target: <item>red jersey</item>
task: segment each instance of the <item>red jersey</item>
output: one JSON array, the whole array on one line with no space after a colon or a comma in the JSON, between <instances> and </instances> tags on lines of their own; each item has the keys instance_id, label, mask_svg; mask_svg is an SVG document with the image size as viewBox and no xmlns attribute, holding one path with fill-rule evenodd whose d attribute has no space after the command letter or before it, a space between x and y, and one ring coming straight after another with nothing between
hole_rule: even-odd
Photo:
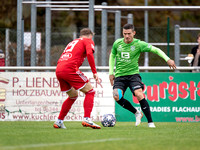
<instances>
[{"instance_id":1,"label":"red jersey","mask_svg":"<svg viewBox=\"0 0 200 150\"><path fill-rule=\"evenodd\" d=\"M86 57L87 57L89 64L93 73L97 73L95 65L94 56L93 57L94 49L94 41L93 43L92 39L86 38L78 38L80 39L76 39L69 43L65 48L65 49L62 54L58 61L58 64L62 63L62 65L67 66L69 68L73 69L78 70L78 69L82 64Z\"/></svg>"}]
</instances>

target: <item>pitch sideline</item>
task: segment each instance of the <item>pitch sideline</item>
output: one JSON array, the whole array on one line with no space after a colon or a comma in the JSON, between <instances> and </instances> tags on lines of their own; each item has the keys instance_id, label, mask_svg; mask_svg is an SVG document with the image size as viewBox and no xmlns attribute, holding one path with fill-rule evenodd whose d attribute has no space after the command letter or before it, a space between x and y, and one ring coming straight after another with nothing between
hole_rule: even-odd
<instances>
[{"instance_id":1,"label":"pitch sideline","mask_svg":"<svg viewBox=\"0 0 200 150\"><path fill-rule=\"evenodd\" d=\"M95 140L81 141L77 142L79 141L66 142L58 143L54 143L38 144L23 145L19 146L21 145L17 146L9 146L1 147L6 150L9 149L25 148L33 148L42 147L53 146L66 145L81 144L95 143L99 143L103 142L112 141L127 140L132 140L134 139L126 138L111 138L109 139L103 139Z\"/></svg>"}]
</instances>

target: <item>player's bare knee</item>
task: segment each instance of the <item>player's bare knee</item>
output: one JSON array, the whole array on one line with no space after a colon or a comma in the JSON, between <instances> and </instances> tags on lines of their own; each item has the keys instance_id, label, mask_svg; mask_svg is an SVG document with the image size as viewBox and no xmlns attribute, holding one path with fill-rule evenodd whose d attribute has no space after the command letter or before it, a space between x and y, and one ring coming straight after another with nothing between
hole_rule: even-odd
<instances>
[{"instance_id":1,"label":"player's bare knee","mask_svg":"<svg viewBox=\"0 0 200 150\"><path fill-rule=\"evenodd\" d=\"M135 97L139 100L143 99L144 98L143 93L135 93Z\"/></svg>"},{"instance_id":2,"label":"player's bare knee","mask_svg":"<svg viewBox=\"0 0 200 150\"><path fill-rule=\"evenodd\" d=\"M116 100L114 101L119 101L122 97L123 94L121 89L114 89L113 92L113 98Z\"/></svg>"},{"instance_id":3,"label":"player's bare knee","mask_svg":"<svg viewBox=\"0 0 200 150\"><path fill-rule=\"evenodd\" d=\"M143 99L144 97L142 89L138 89L134 91L134 93L135 97L139 100Z\"/></svg>"},{"instance_id":4,"label":"player's bare knee","mask_svg":"<svg viewBox=\"0 0 200 150\"><path fill-rule=\"evenodd\" d=\"M114 101L118 101L119 100L119 96L117 94L113 94L113 98L116 100Z\"/></svg>"},{"instance_id":5,"label":"player's bare knee","mask_svg":"<svg viewBox=\"0 0 200 150\"><path fill-rule=\"evenodd\" d=\"M78 97L78 91L77 91L74 89L73 89L68 92L67 93L71 99L72 98Z\"/></svg>"},{"instance_id":6,"label":"player's bare knee","mask_svg":"<svg viewBox=\"0 0 200 150\"><path fill-rule=\"evenodd\" d=\"M119 100L119 96L116 88L115 90L114 88L113 93L113 99L114 97L115 101L118 101Z\"/></svg>"}]
</instances>

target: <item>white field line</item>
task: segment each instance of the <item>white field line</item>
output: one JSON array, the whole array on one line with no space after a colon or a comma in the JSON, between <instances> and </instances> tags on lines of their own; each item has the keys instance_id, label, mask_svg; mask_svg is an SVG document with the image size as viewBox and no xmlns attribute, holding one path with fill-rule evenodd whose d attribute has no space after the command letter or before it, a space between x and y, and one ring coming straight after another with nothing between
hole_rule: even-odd
<instances>
[{"instance_id":1,"label":"white field line","mask_svg":"<svg viewBox=\"0 0 200 150\"><path fill-rule=\"evenodd\" d=\"M80 141L65 142L59 143L54 143L38 144L23 145L19 146L21 145L17 146L9 146L1 147L6 150L9 149L17 149L22 148L20 149L27 148L25 149L30 148L44 147L55 146L66 145L81 144L96 143L106 142L110 141L114 141L127 140L132 140L134 139L126 138L112 138L108 139L102 139L96 140Z\"/></svg>"}]
</instances>

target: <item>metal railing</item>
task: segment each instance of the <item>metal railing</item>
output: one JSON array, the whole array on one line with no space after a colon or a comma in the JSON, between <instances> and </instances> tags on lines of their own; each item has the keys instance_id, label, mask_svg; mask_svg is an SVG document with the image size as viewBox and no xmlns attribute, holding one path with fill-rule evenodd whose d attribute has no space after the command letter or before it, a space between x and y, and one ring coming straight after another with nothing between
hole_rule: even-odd
<instances>
[{"instance_id":1,"label":"metal railing","mask_svg":"<svg viewBox=\"0 0 200 150\"><path fill-rule=\"evenodd\" d=\"M44 66L33 66L35 67L31 66L22 67L16 66L18 67L14 66L9 66L5 67L0 67L0 70L55 70L56 68L56 66L48 66L50 67ZM158 70L156 71L163 70L172 70L167 66L150 66L144 67L146 66L140 66L139 69L142 70ZM200 67L196 67L184 66L178 66L176 70L200 70ZM109 70L109 66L97 66L96 69L99 70ZM83 70L90 70L90 67L88 66L81 66L80 69Z\"/></svg>"}]
</instances>

